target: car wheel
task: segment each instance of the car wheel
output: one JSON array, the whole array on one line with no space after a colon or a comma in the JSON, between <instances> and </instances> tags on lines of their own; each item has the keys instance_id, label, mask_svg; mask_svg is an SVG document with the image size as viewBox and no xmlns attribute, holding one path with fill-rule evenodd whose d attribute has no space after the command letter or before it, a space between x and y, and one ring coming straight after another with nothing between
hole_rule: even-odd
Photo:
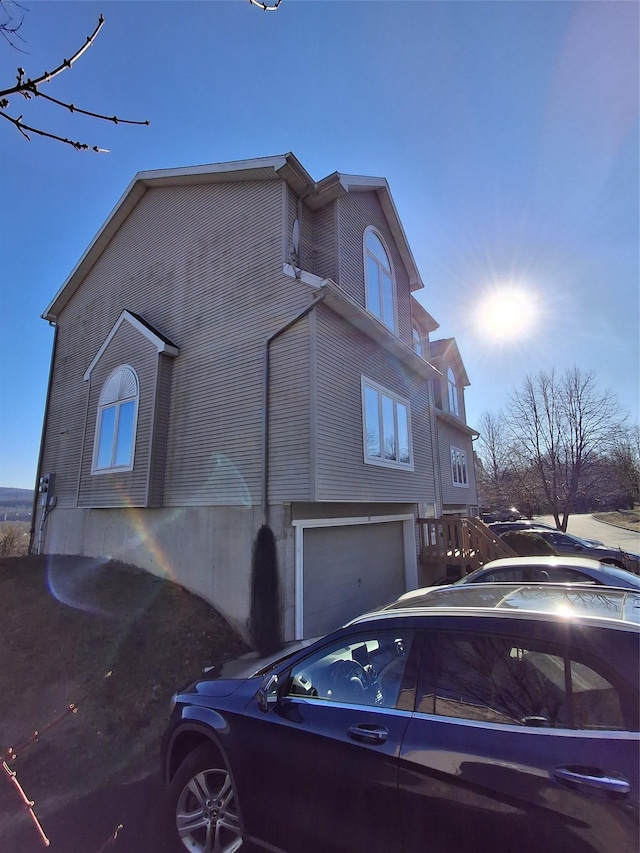
<instances>
[{"instance_id":1,"label":"car wheel","mask_svg":"<svg viewBox=\"0 0 640 853\"><path fill-rule=\"evenodd\" d=\"M508 517L508 521L511 522L515 522L516 520L515 516L511 515Z\"/></svg>"},{"instance_id":2,"label":"car wheel","mask_svg":"<svg viewBox=\"0 0 640 853\"><path fill-rule=\"evenodd\" d=\"M178 851L185 849L191 853L235 853L243 844L242 827L232 778L221 758L211 746L204 744L190 753L183 762L170 784L168 802L169 832L173 841L172 848Z\"/></svg>"}]
</instances>

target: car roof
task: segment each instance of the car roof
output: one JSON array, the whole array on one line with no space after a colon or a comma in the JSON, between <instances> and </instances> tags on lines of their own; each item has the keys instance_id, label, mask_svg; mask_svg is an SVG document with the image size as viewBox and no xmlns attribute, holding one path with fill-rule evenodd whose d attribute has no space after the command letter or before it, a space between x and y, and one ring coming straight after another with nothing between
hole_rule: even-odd
<instances>
[{"instance_id":1,"label":"car roof","mask_svg":"<svg viewBox=\"0 0 640 853\"><path fill-rule=\"evenodd\" d=\"M561 556L552 555L554 556L535 556L500 558L489 562L480 567L482 569L493 569L509 567L515 568L536 567L564 567L568 568L596 570L602 573L603 567L598 560L585 557Z\"/></svg>"},{"instance_id":2,"label":"car roof","mask_svg":"<svg viewBox=\"0 0 640 853\"><path fill-rule=\"evenodd\" d=\"M395 601L379 611L367 614L352 621L350 625L375 618L399 616L403 614L418 615L440 615L444 612L456 616L474 614L510 618L528 614L554 621L570 618L611 625L612 622L640 630L640 591L602 587L595 588L588 584L575 584L493 583L429 588L421 595L408 599Z\"/></svg>"}]
</instances>

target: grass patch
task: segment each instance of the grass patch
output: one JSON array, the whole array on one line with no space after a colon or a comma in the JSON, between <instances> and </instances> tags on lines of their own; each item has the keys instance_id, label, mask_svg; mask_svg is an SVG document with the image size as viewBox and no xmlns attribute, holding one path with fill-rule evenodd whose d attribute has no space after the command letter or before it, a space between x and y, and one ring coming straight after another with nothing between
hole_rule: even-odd
<instances>
[{"instance_id":1,"label":"grass patch","mask_svg":"<svg viewBox=\"0 0 640 853\"><path fill-rule=\"evenodd\" d=\"M640 510L636 509L632 510L621 510L613 512L595 513L592 515L596 520L629 530L636 532L640 532Z\"/></svg>"},{"instance_id":2,"label":"grass patch","mask_svg":"<svg viewBox=\"0 0 640 853\"><path fill-rule=\"evenodd\" d=\"M0 750L5 761L12 747L16 758L8 762L42 817L81 792L85 794L114 779L125 782L150 766L158 766L158 740L167 721L170 697L180 685L198 676L206 665L220 664L248 650L241 638L209 604L176 585L128 565L79 557L28 557L0 559L0 599L3 603L0 651ZM16 793L0 773L0 838L19 816ZM77 708L77 714L67 711L71 703ZM35 730L41 733L36 742L32 737Z\"/></svg>"}]
</instances>

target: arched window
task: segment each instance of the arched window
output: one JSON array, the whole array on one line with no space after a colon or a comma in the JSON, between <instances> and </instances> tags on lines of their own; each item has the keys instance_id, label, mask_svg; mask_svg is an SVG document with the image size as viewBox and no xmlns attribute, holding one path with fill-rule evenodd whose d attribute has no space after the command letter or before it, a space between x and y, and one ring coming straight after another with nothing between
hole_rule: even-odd
<instances>
[{"instance_id":1,"label":"arched window","mask_svg":"<svg viewBox=\"0 0 640 853\"><path fill-rule=\"evenodd\" d=\"M416 325L413 326L413 349L418 355L423 356L424 349L423 351L422 337L420 331Z\"/></svg>"},{"instance_id":2,"label":"arched window","mask_svg":"<svg viewBox=\"0 0 640 853\"><path fill-rule=\"evenodd\" d=\"M134 370L128 366L121 366L112 373L103 386L98 405L92 472L102 472L116 470L131 470L133 466L139 392L138 378Z\"/></svg>"},{"instance_id":3,"label":"arched window","mask_svg":"<svg viewBox=\"0 0 640 853\"><path fill-rule=\"evenodd\" d=\"M458 392L455 375L452 369L450 367L447 372L448 392L449 412L457 416L459 415L459 411Z\"/></svg>"},{"instance_id":4,"label":"arched window","mask_svg":"<svg viewBox=\"0 0 640 853\"><path fill-rule=\"evenodd\" d=\"M367 228L364 237L364 254L366 305L367 309L385 324L392 331L396 332L396 323L394 293L394 281L391 263L387 252L378 234L371 228Z\"/></svg>"}]
</instances>

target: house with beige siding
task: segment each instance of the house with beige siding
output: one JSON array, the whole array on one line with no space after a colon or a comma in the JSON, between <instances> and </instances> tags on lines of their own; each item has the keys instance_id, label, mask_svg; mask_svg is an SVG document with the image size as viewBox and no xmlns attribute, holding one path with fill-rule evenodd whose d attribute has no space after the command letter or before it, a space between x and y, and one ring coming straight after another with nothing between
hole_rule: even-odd
<instances>
[{"instance_id":1,"label":"house with beige siding","mask_svg":"<svg viewBox=\"0 0 640 853\"><path fill-rule=\"evenodd\" d=\"M412 296L423 284L385 179L335 173L316 183L292 154L254 160L138 173L43 315L54 327L54 343L38 474L40 489L32 548L38 552L112 557L170 578L211 602L245 633L249 617L252 551L258 529L266 523L276 536L284 637L314 636L417 585L415 518L426 511L471 513L477 503L470 441L473 433L464 423L463 390L468 381L454 341L429 342L437 324ZM447 404L449 365L454 374L458 407ZM465 454L454 461L448 446Z\"/></svg>"}]
</instances>

